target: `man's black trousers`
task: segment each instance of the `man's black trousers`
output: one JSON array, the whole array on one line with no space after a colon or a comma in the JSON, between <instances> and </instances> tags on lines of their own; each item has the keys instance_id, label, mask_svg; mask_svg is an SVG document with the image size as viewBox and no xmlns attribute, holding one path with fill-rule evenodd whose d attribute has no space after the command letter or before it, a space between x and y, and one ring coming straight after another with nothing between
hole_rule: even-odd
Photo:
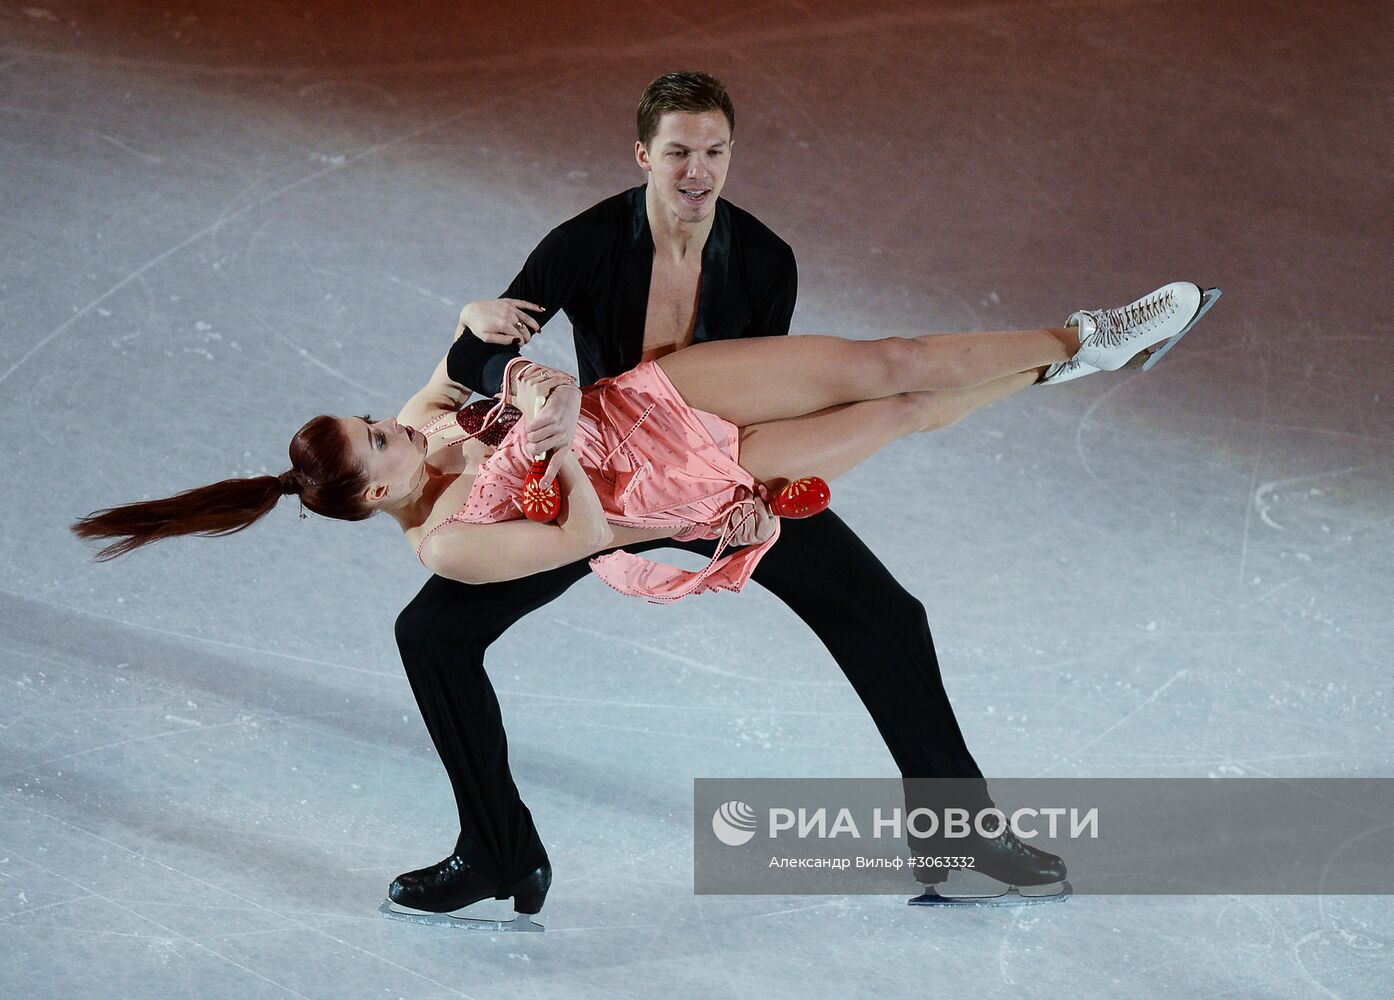
<instances>
[{"instance_id":1,"label":"man's black trousers","mask_svg":"<svg viewBox=\"0 0 1394 1000\"><path fill-rule=\"evenodd\" d=\"M809 519L782 521L780 539L763 557L752 577L808 623L839 664L870 713L904 778L960 778L988 803L981 773L965 744L944 689L924 606L895 581L883 564L830 509ZM500 708L483 663L488 646L525 615L555 599L590 570L585 560L524 579L473 586L433 576L396 620L396 638L407 675L426 724L451 781L462 827L456 850L481 870L511 881L531 871L546 859L546 852L512 778ZM661 541L628 547L635 552L661 547L684 548L709 557L714 543Z\"/></svg>"}]
</instances>

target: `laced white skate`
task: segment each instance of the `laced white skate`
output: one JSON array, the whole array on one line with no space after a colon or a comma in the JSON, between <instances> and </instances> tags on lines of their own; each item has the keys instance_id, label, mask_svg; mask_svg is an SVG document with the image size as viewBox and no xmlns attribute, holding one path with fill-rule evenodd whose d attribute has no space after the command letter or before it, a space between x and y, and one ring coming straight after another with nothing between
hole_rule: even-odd
<instances>
[{"instance_id":1,"label":"laced white skate","mask_svg":"<svg viewBox=\"0 0 1394 1000\"><path fill-rule=\"evenodd\" d=\"M1080 377L1098 372L1100 369L1084 363L1077 354L1067 361L1054 364L1049 367L1043 377L1038 381L1037 385L1049 385L1067 382Z\"/></svg>"},{"instance_id":2,"label":"laced white skate","mask_svg":"<svg viewBox=\"0 0 1394 1000\"><path fill-rule=\"evenodd\" d=\"M1041 385L1059 384L1090 374L1096 373L1101 370L1085 363L1076 356L1066 361L1049 366L1046 372L1036 384ZM1131 370L1145 369L1151 366L1159 351L1157 348L1136 354L1123 368Z\"/></svg>"},{"instance_id":3,"label":"laced white skate","mask_svg":"<svg viewBox=\"0 0 1394 1000\"><path fill-rule=\"evenodd\" d=\"M1125 366L1129 360L1150 348L1156 348L1142 368L1147 369L1188 332L1219 295L1219 289L1202 290L1192 282L1173 282L1125 306L1095 310L1081 310L1071 315L1066 325L1079 328L1080 347L1074 359L1099 370L1116 370Z\"/></svg>"}]
</instances>

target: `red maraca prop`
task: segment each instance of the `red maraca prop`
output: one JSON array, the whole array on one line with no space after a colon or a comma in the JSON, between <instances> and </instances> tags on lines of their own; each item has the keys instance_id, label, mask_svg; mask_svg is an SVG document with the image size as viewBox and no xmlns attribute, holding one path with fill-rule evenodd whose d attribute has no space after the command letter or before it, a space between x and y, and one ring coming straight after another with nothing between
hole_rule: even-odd
<instances>
[{"instance_id":1,"label":"red maraca prop","mask_svg":"<svg viewBox=\"0 0 1394 1000\"><path fill-rule=\"evenodd\" d=\"M520 500L525 516L530 520L541 523L552 523L560 513L561 499L555 481L546 490L542 489L540 483L547 470L547 461L545 455L537 455L525 480ZM545 400L538 399L534 412L534 416L541 412Z\"/></svg>"},{"instance_id":2,"label":"red maraca prop","mask_svg":"<svg viewBox=\"0 0 1394 1000\"><path fill-rule=\"evenodd\" d=\"M527 518L540 523L549 523L555 520L560 511L560 495L554 483L545 490L540 487L540 482L547 469L547 461L543 459L536 459L526 477L520 501Z\"/></svg>"},{"instance_id":3,"label":"red maraca prop","mask_svg":"<svg viewBox=\"0 0 1394 1000\"><path fill-rule=\"evenodd\" d=\"M821 477L809 476L790 482L779 491L773 502L773 510L778 516L796 519L810 517L826 509L830 501L830 490L828 484Z\"/></svg>"}]
</instances>

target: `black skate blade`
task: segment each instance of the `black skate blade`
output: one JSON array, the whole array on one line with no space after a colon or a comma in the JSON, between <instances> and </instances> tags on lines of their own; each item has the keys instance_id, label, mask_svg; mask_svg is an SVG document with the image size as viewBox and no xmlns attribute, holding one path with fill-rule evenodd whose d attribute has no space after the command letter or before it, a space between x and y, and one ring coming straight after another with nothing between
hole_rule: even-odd
<instances>
[{"instance_id":1,"label":"black skate blade","mask_svg":"<svg viewBox=\"0 0 1394 1000\"><path fill-rule=\"evenodd\" d=\"M546 929L542 924L534 922L530 914L518 913L510 920L458 916L452 913L436 913L396 907L388 898L378 907L378 912L390 919L421 925L491 932L542 932Z\"/></svg>"},{"instance_id":2,"label":"black skate blade","mask_svg":"<svg viewBox=\"0 0 1394 1000\"><path fill-rule=\"evenodd\" d=\"M1217 288L1202 289L1202 300L1196 313L1183 329L1164 343L1161 347L1153 351L1139 370L1145 371L1149 369L1183 337L1190 331L1221 295L1221 290Z\"/></svg>"}]
</instances>

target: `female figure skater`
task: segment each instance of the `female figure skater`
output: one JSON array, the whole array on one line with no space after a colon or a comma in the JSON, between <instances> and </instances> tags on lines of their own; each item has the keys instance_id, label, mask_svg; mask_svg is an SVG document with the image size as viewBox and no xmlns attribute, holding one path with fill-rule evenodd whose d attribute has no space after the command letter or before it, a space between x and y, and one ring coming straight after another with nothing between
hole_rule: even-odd
<instances>
[{"instance_id":1,"label":"female figure skater","mask_svg":"<svg viewBox=\"0 0 1394 1000\"><path fill-rule=\"evenodd\" d=\"M1074 312L1063 328L854 341L824 335L704 341L580 390L568 376L515 358L506 371L501 403L479 402L460 410L470 391L449 379L444 358L426 385L391 419L315 417L290 442L291 468L280 475L227 480L166 498L97 511L72 526L82 538L116 539L97 558L112 558L159 539L183 534L226 535L252 525L289 493L322 516L360 521L382 509L395 519L423 563L439 575L469 583L516 579L615 549L590 561L594 571L620 592L663 602L712 588L740 590L760 557L779 537L766 503L771 491L807 475L832 480L902 435L939 428L1033 383L1052 384L1137 362L1148 368L1189 330L1220 292L1177 281L1119 309ZM527 453L525 427L553 392L582 395L573 446L557 453L541 485L556 475L564 497L555 524L523 519L523 491L534 457ZM623 551L623 545L679 536L722 539L707 567L695 573L653 563ZM507 888L524 930L541 907L551 878L545 865ZM389 895L402 905L425 907L438 867L399 876ZM1039 851L1033 866L1063 881L1064 863Z\"/></svg>"},{"instance_id":2,"label":"female figure skater","mask_svg":"<svg viewBox=\"0 0 1394 1000\"><path fill-rule=\"evenodd\" d=\"M158 539L185 534L221 535L243 530L269 512L283 495L297 494L304 506L327 517L357 521L383 510L396 520L423 564L439 575L471 584L517 579L617 548L591 561L592 570L617 591L662 603L714 588L739 591L779 532L768 511L770 492L810 475L831 481L903 435L947 426L985 405L1038 382L1048 384L1146 359L1147 366L1184 335L1219 293L1176 281L1122 308L1072 313L1064 328L856 340L814 335L705 342L693 345L578 391L571 376L515 358L506 371L502 401L483 414L480 403L460 411L470 391L448 379L445 359L394 419L315 416L290 442L291 469L279 475L226 480L166 498L97 511L72 525L82 538L118 539L97 555L106 560ZM556 524L523 518L525 481L532 465L520 414L539 414L553 392L581 392L581 413L572 447L556 456L540 486L557 477L564 500ZM622 550L624 545L669 537L722 539L710 563L697 573L659 565ZM758 544L722 555L739 536Z\"/></svg>"}]
</instances>

